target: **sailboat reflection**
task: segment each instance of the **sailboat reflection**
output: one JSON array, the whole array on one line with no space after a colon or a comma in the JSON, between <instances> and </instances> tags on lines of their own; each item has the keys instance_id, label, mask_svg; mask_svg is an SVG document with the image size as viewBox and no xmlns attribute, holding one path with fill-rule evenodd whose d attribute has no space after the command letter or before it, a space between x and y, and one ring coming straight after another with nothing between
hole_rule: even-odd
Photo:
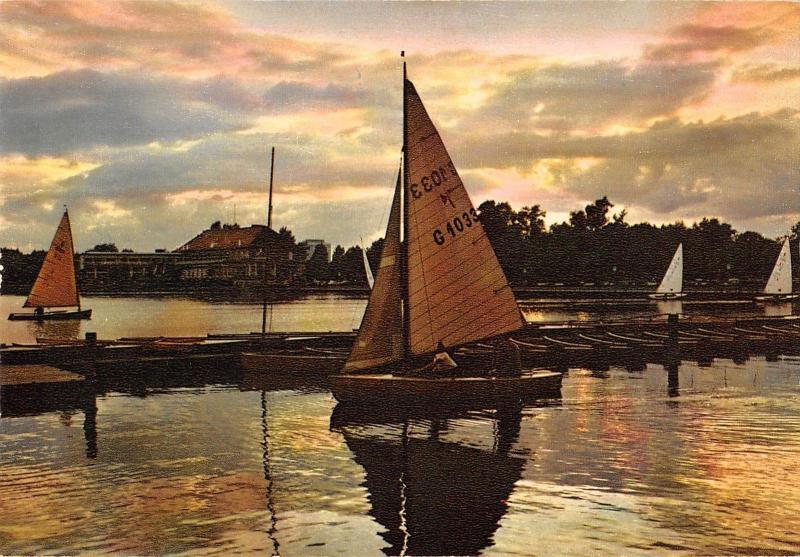
<instances>
[{"instance_id":1,"label":"sailboat reflection","mask_svg":"<svg viewBox=\"0 0 800 557\"><path fill-rule=\"evenodd\" d=\"M793 314L793 307L792 302L785 302L783 303L778 303L768 304L764 306L764 314L766 317L770 317L789 316Z\"/></svg>"},{"instance_id":2,"label":"sailboat reflection","mask_svg":"<svg viewBox=\"0 0 800 557\"><path fill-rule=\"evenodd\" d=\"M338 404L331 419L331 428L342 434L357 463L365 468L367 488L372 506L370 513L386 530L381 535L389 545L383 551L388 555L457 555L477 554L489 545L507 508L507 501L521 475L526 455L513 450L521 425L521 408L490 411L484 414L441 414L432 418L399 414L367 419L362 412L349 412L347 407ZM491 425L492 432L480 431Z\"/></svg>"},{"instance_id":3,"label":"sailboat reflection","mask_svg":"<svg viewBox=\"0 0 800 557\"><path fill-rule=\"evenodd\" d=\"M679 300L668 300L664 301L657 301L657 313L662 314L674 314L683 315L683 302Z\"/></svg>"}]
</instances>

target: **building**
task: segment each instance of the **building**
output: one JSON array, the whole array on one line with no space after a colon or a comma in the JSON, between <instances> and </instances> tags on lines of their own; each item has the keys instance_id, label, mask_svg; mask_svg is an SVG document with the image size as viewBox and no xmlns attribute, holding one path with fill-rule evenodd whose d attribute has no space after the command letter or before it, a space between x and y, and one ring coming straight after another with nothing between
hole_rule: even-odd
<instances>
[{"instance_id":1,"label":"building","mask_svg":"<svg viewBox=\"0 0 800 557\"><path fill-rule=\"evenodd\" d=\"M292 251L292 246L283 241L278 233L264 225L253 225L249 227L240 227L236 225L221 225L217 222L175 250L179 256L176 260L180 281L223 281L239 286L262 284L284 284L293 281L297 270Z\"/></svg>"},{"instance_id":2,"label":"building","mask_svg":"<svg viewBox=\"0 0 800 557\"><path fill-rule=\"evenodd\" d=\"M317 246L322 245L326 250L328 262L330 262L332 256L331 245L323 240L321 239L308 239L298 244L306 248L306 261L310 260Z\"/></svg>"},{"instance_id":3,"label":"building","mask_svg":"<svg viewBox=\"0 0 800 557\"><path fill-rule=\"evenodd\" d=\"M176 282L177 276L177 262L179 255L162 249L154 252L129 252L87 251L76 256L76 271L77 277L83 289L95 289L102 290L112 288L118 289L127 287L133 289L147 285L154 284L163 285Z\"/></svg>"}]
</instances>

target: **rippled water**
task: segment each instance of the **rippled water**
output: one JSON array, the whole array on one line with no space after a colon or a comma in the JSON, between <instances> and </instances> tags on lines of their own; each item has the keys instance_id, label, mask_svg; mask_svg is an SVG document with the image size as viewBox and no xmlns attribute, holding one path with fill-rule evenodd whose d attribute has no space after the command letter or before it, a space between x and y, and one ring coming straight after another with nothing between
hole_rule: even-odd
<instances>
[{"instance_id":1,"label":"rippled water","mask_svg":"<svg viewBox=\"0 0 800 557\"><path fill-rule=\"evenodd\" d=\"M33 414L2 416L0 431L0 553L230 554L337 555L425 554L560 555L613 554L755 554L796 553L800 545L800 492L796 480L800 458L800 359L787 357L772 361L756 358L739 365L721 359L703 367L685 361L673 374L654 364L640 372L571 370L563 382L562 399L519 409L475 411L359 412L336 405L324 382L302 388L225 368L198 374L175 375L158 382L110 381L79 400L43 400ZM299 302L284 310L292 327L307 317L289 317L294 310L345 329L356 300L322 300L328 315L313 301ZM248 309L257 326L242 318L242 331L258 327L258 308ZM243 311L239 306L221 306L219 315ZM125 301L122 306L156 302Z\"/></svg>"}]
</instances>

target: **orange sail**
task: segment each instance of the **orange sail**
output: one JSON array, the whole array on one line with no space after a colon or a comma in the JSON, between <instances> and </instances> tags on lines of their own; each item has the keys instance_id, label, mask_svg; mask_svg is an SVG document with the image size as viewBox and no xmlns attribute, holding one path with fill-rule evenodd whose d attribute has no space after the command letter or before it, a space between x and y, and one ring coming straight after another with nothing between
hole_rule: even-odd
<instances>
[{"instance_id":1,"label":"orange sail","mask_svg":"<svg viewBox=\"0 0 800 557\"><path fill-rule=\"evenodd\" d=\"M32 289L23 307L55 307L76 306L80 305L75 276L73 242L68 213L65 211Z\"/></svg>"},{"instance_id":2,"label":"orange sail","mask_svg":"<svg viewBox=\"0 0 800 557\"><path fill-rule=\"evenodd\" d=\"M433 352L440 341L446 348L518 330L525 324L509 285L457 171L440 137L412 83L406 79L404 95L406 122L406 172L407 220L408 340L410 353L415 355Z\"/></svg>"},{"instance_id":3,"label":"orange sail","mask_svg":"<svg viewBox=\"0 0 800 557\"><path fill-rule=\"evenodd\" d=\"M403 358L403 334L401 302L401 243L400 239L401 189L400 174L398 178L390 213L379 266L366 310L353 348L344 368L345 372L367 369L399 361Z\"/></svg>"}]
</instances>

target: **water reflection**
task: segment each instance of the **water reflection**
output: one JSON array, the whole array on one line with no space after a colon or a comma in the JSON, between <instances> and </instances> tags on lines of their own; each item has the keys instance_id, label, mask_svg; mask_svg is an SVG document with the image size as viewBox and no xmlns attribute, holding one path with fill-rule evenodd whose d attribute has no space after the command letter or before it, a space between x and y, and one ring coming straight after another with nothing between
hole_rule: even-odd
<instances>
[{"instance_id":1,"label":"water reflection","mask_svg":"<svg viewBox=\"0 0 800 557\"><path fill-rule=\"evenodd\" d=\"M365 483L372 507L370 513L386 530L380 534L389 545L382 550L388 555L474 555L491 545L493 535L507 510L507 502L516 482L520 479L525 460L523 454L514 454L513 449L520 433L521 409L515 408L483 414L481 423L473 422L461 414L439 415L428 418L423 414L415 415L373 416L370 421L360 420L340 405L332 416L332 428L342 433L347 446L366 473Z\"/></svg>"},{"instance_id":2,"label":"water reflection","mask_svg":"<svg viewBox=\"0 0 800 557\"><path fill-rule=\"evenodd\" d=\"M793 306L792 302L785 302L783 303L768 303L764 305L764 315L768 317L788 316L793 314Z\"/></svg>"},{"instance_id":3,"label":"water reflection","mask_svg":"<svg viewBox=\"0 0 800 557\"><path fill-rule=\"evenodd\" d=\"M271 470L270 457L269 420L268 421L266 392L261 390L262 431L263 437L262 441L263 457L264 478L266 483L265 495L266 499L266 506L269 513L269 526L267 530L267 534L272 546L272 555L280 555L280 546L276 536L277 527L275 514L273 490L273 483Z\"/></svg>"},{"instance_id":4,"label":"water reflection","mask_svg":"<svg viewBox=\"0 0 800 557\"><path fill-rule=\"evenodd\" d=\"M44 321L26 321L22 322L26 326L28 333L32 339L77 339L79 335L81 327L81 320L54 320L50 321L46 320Z\"/></svg>"},{"instance_id":5,"label":"water reflection","mask_svg":"<svg viewBox=\"0 0 800 557\"><path fill-rule=\"evenodd\" d=\"M657 307L657 313L662 314L676 314L680 315L683 314L683 302L679 300L664 300L662 301L657 301L656 305Z\"/></svg>"}]
</instances>

